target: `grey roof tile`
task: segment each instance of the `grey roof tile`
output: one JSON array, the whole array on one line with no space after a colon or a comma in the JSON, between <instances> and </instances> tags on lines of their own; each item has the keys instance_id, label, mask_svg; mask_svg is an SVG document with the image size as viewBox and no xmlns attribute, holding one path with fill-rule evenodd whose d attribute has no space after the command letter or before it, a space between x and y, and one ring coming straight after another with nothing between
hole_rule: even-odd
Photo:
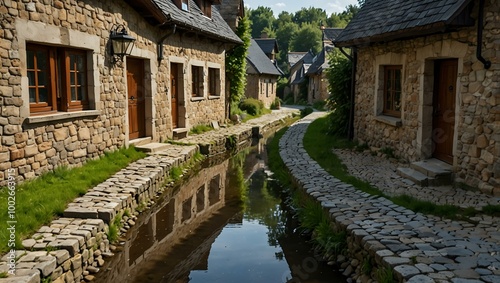
<instances>
[{"instance_id":1,"label":"grey roof tile","mask_svg":"<svg viewBox=\"0 0 500 283\"><path fill-rule=\"evenodd\" d=\"M280 72L267 56L254 39L252 39L248 50L247 59L250 64L256 69L259 74L265 74L281 76Z\"/></svg>"},{"instance_id":2,"label":"grey roof tile","mask_svg":"<svg viewBox=\"0 0 500 283\"><path fill-rule=\"evenodd\" d=\"M182 26L203 32L211 37L235 43L242 43L241 39L234 33L222 17L219 12L217 5L213 5L211 18L205 17L197 5L193 0L189 0L189 11L185 11L177 7L172 0L152 0L166 16L171 18L173 22Z\"/></svg>"},{"instance_id":3,"label":"grey roof tile","mask_svg":"<svg viewBox=\"0 0 500 283\"><path fill-rule=\"evenodd\" d=\"M444 25L449 22L469 4L473 0L367 0L361 8L359 12L335 40L334 44L338 46L350 46L369 42L389 36L399 35L402 37L411 35L410 31L413 29L429 29L429 33L432 33L433 24L440 23Z\"/></svg>"}]
</instances>

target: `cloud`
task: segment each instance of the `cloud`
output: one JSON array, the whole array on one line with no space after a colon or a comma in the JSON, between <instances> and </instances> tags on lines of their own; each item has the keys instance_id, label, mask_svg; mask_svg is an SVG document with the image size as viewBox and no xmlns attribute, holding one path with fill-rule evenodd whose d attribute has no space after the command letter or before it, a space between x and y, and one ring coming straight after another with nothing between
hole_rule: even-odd
<instances>
[{"instance_id":1,"label":"cloud","mask_svg":"<svg viewBox=\"0 0 500 283\"><path fill-rule=\"evenodd\" d=\"M286 6L286 4L282 2L280 2L273 5L277 7L279 8L282 8Z\"/></svg>"}]
</instances>

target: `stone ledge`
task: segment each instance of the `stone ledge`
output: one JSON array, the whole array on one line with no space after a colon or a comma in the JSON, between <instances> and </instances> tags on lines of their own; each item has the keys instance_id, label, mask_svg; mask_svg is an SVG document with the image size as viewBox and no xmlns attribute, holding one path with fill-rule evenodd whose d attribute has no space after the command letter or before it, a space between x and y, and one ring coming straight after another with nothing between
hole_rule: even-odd
<instances>
[{"instance_id":1,"label":"stone ledge","mask_svg":"<svg viewBox=\"0 0 500 283\"><path fill-rule=\"evenodd\" d=\"M86 110L88 111L68 112L59 112L52 114L36 116L33 116L26 118L27 123L32 124L51 122L70 119L81 118L85 118L97 116L101 115L101 111L99 110Z\"/></svg>"},{"instance_id":2,"label":"stone ledge","mask_svg":"<svg viewBox=\"0 0 500 283\"><path fill-rule=\"evenodd\" d=\"M401 127L402 125L402 120L399 118L392 117L383 115L377 115L379 116L375 116L374 119L375 120L379 122L383 123L396 127Z\"/></svg>"}]
</instances>

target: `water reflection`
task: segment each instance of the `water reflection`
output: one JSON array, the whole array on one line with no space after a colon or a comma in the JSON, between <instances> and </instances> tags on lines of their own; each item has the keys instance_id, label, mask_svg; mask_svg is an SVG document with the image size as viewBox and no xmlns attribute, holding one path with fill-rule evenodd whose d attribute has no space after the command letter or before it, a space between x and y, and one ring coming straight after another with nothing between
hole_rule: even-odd
<instances>
[{"instance_id":1,"label":"water reflection","mask_svg":"<svg viewBox=\"0 0 500 283\"><path fill-rule=\"evenodd\" d=\"M242 152L230 159L219 161L201 170L180 187L170 190L163 195L157 206L140 215L135 226L128 232L126 240L114 258L108 262L103 271L98 274L96 282L238 282L331 282L334 275L330 268L320 268L318 262L308 254L308 247L290 224L290 219L282 208L281 200L269 185L265 170L266 151L263 142L256 146Z\"/></svg>"}]
</instances>

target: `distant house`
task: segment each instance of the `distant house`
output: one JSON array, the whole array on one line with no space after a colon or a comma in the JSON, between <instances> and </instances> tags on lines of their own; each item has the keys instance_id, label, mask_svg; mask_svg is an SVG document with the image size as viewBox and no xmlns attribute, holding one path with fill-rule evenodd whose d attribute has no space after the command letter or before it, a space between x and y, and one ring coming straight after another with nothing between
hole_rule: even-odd
<instances>
[{"instance_id":1,"label":"distant house","mask_svg":"<svg viewBox=\"0 0 500 283\"><path fill-rule=\"evenodd\" d=\"M314 56L311 50L307 52L288 52L288 61L290 68L289 80L290 88L290 93L293 97L293 101L296 102L299 100L301 95L305 96L308 94L304 93L301 93L301 86L306 93L308 88L307 86L306 75L309 68L312 63Z\"/></svg>"},{"instance_id":2,"label":"distant house","mask_svg":"<svg viewBox=\"0 0 500 283\"><path fill-rule=\"evenodd\" d=\"M401 174L405 174L417 181L430 184L447 171L452 181L476 188L484 192L500 195L500 80L499 31L500 1L444 0L427 1L367 0L359 12L334 42L337 47L353 47L357 51L355 92L354 135L358 141L379 148L392 148L396 155L413 162L414 171L400 169ZM419 170L426 173L418 175Z\"/></svg>"},{"instance_id":3,"label":"distant house","mask_svg":"<svg viewBox=\"0 0 500 283\"><path fill-rule=\"evenodd\" d=\"M247 61L247 83L245 93L246 97L261 100L266 108L270 108L276 97L276 92L277 82L282 73L280 72L254 39L252 39L248 50Z\"/></svg>"},{"instance_id":4,"label":"distant house","mask_svg":"<svg viewBox=\"0 0 500 283\"><path fill-rule=\"evenodd\" d=\"M136 141L163 141L173 137L181 128L184 132L195 125L225 120L225 84L224 79L226 50L242 42L223 19L216 4L221 5L220 0L199 0L101 1L85 0L78 1L50 1L34 2L2 1L0 8L9 13L2 13L3 27L1 37L0 55L5 70L0 81L0 99L2 103L0 115L0 185L6 185L7 171L19 180L32 178L61 165L79 165L108 151L127 146ZM134 40L127 55L120 55L116 38Z\"/></svg>"},{"instance_id":5,"label":"distant house","mask_svg":"<svg viewBox=\"0 0 500 283\"><path fill-rule=\"evenodd\" d=\"M334 46L332 42L333 42L343 29L339 28L322 28L323 34L322 36L323 40L323 46L321 52L319 53L313 58L311 66L307 69L306 75L309 79L308 84L308 92L307 101L310 105L318 101L325 101L329 97L328 88L328 80L325 72L329 67L328 57L328 53L332 51Z\"/></svg>"}]
</instances>

